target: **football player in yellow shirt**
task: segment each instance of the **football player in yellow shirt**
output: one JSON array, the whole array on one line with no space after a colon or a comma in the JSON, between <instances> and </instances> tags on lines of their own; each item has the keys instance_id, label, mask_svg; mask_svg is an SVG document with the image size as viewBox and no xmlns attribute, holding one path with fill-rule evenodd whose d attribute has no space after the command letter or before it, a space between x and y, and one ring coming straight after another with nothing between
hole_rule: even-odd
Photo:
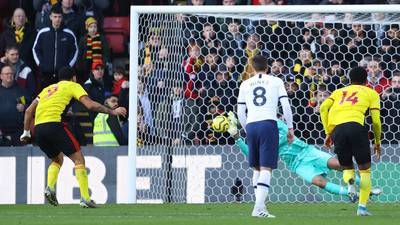
<instances>
[{"instance_id":1,"label":"football player in yellow shirt","mask_svg":"<svg viewBox=\"0 0 400 225\"><path fill-rule=\"evenodd\" d=\"M79 144L67 127L65 123L62 122L62 118L68 110L71 103L74 99L79 101L90 110L107 114L125 116L127 112L125 108L121 107L112 110L90 99L85 91L80 84L76 83L76 75L73 69L69 67L63 67L58 74L60 81L43 89L36 99L32 103L25 112L24 125L24 133L20 136L21 141L28 141L31 137L29 128L34 116L35 131L37 142L40 148L52 161L48 168L47 185L45 192L45 196L50 204L57 206L58 202L56 197L55 186L60 168L63 163L64 154L75 163L75 174L80 187L81 198L80 205L85 208L96 208L95 202L89 198L88 180L84 157L80 150Z\"/></svg>"},{"instance_id":2,"label":"football player in yellow shirt","mask_svg":"<svg viewBox=\"0 0 400 225\"><path fill-rule=\"evenodd\" d=\"M355 172L352 158L354 157L358 166L360 177L360 195L357 215L362 216L368 216L372 215L366 208L371 189L371 174L370 170L371 164L371 158L370 145L368 137L368 131L364 125L366 111L369 110L371 115L375 141L374 146L374 150L379 160L380 156L381 123L380 118L380 99L378 93L374 90L365 86L367 79L367 71L361 67L355 67L350 70L349 75L351 82L349 86L334 91L329 98L324 101L320 107L321 118L324 128L326 136L325 143L326 147L330 148L333 142L338 159L343 169L343 180L351 186L354 186Z\"/></svg>"}]
</instances>

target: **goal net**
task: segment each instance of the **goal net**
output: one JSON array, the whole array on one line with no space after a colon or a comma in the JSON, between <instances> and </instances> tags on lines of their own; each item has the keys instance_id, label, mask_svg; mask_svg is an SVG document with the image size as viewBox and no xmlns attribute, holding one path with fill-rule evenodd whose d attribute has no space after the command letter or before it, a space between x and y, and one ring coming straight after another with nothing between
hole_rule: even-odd
<instances>
[{"instance_id":1,"label":"goal net","mask_svg":"<svg viewBox=\"0 0 400 225\"><path fill-rule=\"evenodd\" d=\"M399 132L400 86L400 40L399 23L400 14L380 11L364 13L357 12L357 5L348 12L324 13L299 13L269 12L267 7L262 14L249 9L248 13L225 13L224 8L220 7L220 13L193 12L189 13L141 13L132 20L139 23L132 32L131 67L131 80L137 82L137 106L131 104L131 117L138 121L131 119L130 153L136 156L136 180L130 181L136 184L136 202L185 202L189 203L251 201L255 198L251 181L252 173L246 158L229 135L214 132L211 128L211 121L214 117L236 109L238 89L241 83L254 73L249 66L249 59L260 54L268 57L271 74L280 77L285 83L294 113L295 135L302 140L320 148L325 137L319 115L319 105L333 91L349 83L348 72L351 67L358 65L364 66L368 71L368 82L382 97L382 122L383 126L382 157L380 161L373 160L372 174L373 186L381 186L384 194L372 200L383 202L400 200ZM346 197L334 196L309 184L292 172L280 160L278 169L274 170L269 197L270 202L292 202L347 201ZM328 172L327 179L338 184L346 185L341 181L341 172ZM136 86L132 81L130 96L136 96Z\"/></svg>"}]
</instances>

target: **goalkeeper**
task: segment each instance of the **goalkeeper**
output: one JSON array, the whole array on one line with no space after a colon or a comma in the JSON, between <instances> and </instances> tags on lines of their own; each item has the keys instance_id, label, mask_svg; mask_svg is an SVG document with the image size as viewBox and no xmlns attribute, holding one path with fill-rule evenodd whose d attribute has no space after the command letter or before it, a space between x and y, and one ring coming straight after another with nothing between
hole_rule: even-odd
<instances>
[{"instance_id":1,"label":"goalkeeper","mask_svg":"<svg viewBox=\"0 0 400 225\"><path fill-rule=\"evenodd\" d=\"M289 170L295 173L308 182L321 188L330 193L340 195L348 196L351 202L356 202L358 198L357 192L351 184L348 188L328 181L323 177L331 170L336 170L341 171L342 169L337 158L323 151L319 150L312 145L308 145L303 141L296 137L291 145L289 145L286 138L287 130L288 129L284 121L278 120L279 138L279 157L286 165ZM239 134L237 127L237 120L233 112L229 112L228 117L230 124L228 132L235 139L235 143L239 146L240 150L247 156L249 152L248 147L243 138ZM382 192L380 188L376 188L371 191L371 195L378 195ZM254 171L253 176L258 176L257 171ZM356 178L356 183L359 184L359 177Z\"/></svg>"}]
</instances>

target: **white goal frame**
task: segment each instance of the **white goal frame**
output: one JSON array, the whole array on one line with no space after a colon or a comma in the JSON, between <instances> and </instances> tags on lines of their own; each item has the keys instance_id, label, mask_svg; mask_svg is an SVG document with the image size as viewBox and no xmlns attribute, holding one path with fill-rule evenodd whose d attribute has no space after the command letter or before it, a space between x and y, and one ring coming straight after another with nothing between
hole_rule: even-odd
<instances>
[{"instance_id":1,"label":"white goal frame","mask_svg":"<svg viewBox=\"0 0 400 225\"><path fill-rule=\"evenodd\" d=\"M128 199L127 203L136 203L136 159L137 147L136 143L137 135L137 97L138 60L139 50L139 15L145 13L152 13L177 14L182 13L211 14L215 13L219 14L230 13L278 13L282 14L299 13L391 13L400 12L400 5L300 5L270 6L252 6L247 5L243 6L131 6L130 23L130 48L129 52L130 58L129 62L130 64L130 88L129 93L130 97L129 124L128 167L128 187L129 193L127 193Z\"/></svg>"}]
</instances>

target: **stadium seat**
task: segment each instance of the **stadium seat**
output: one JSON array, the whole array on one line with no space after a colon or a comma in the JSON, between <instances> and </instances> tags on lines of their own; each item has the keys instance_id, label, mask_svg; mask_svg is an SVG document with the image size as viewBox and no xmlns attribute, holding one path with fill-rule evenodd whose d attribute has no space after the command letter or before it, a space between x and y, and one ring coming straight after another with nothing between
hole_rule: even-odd
<instances>
[{"instance_id":1,"label":"stadium seat","mask_svg":"<svg viewBox=\"0 0 400 225\"><path fill-rule=\"evenodd\" d=\"M118 33L106 33L105 35L111 49L112 53L117 54L121 54L127 51L126 46L125 44L127 39L124 34Z\"/></svg>"},{"instance_id":2,"label":"stadium seat","mask_svg":"<svg viewBox=\"0 0 400 225\"><path fill-rule=\"evenodd\" d=\"M129 34L129 26L130 24L129 17L105 17L104 20L104 32L107 40L112 51L112 53L117 54L121 54L126 52L126 44L128 40Z\"/></svg>"},{"instance_id":3,"label":"stadium seat","mask_svg":"<svg viewBox=\"0 0 400 225\"><path fill-rule=\"evenodd\" d=\"M126 36L129 36L130 24L129 17L105 17L104 20L104 32L107 33L122 33Z\"/></svg>"}]
</instances>

